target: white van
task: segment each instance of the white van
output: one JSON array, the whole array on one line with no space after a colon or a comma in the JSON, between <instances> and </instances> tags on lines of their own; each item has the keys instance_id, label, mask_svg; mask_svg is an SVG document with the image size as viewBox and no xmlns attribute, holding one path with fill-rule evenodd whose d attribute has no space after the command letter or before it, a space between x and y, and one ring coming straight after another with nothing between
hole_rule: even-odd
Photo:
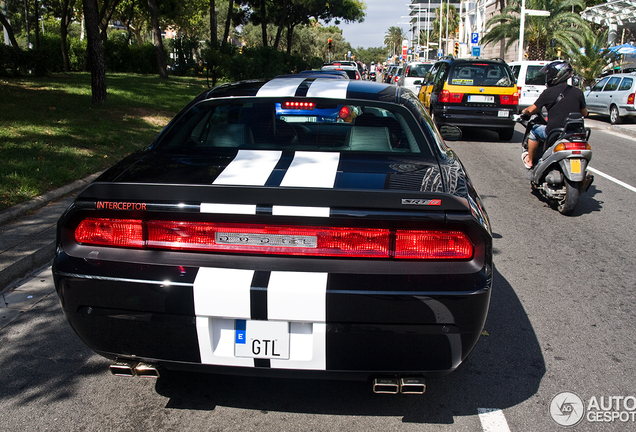
<instances>
[{"instance_id":1,"label":"white van","mask_svg":"<svg viewBox=\"0 0 636 432\"><path fill-rule=\"evenodd\" d=\"M519 111L533 104L546 87L545 82L545 75L540 71L544 66L550 63L550 61L519 61L508 63L517 81L517 86L519 94Z\"/></svg>"}]
</instances>

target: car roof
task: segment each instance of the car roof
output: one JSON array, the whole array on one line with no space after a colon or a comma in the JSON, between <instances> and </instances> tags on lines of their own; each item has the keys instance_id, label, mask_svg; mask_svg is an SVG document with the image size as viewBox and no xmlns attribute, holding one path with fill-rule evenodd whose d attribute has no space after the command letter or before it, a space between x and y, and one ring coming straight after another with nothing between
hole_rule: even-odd
<instances>
[{"instance_id":1,"label":"car roof","mask_svg":"<svg viewBox=\"0 0 636 432\"><path fill-rule=\"evenodd\" d=\"M204 92L195 99L193 103L210 98L231 97L252 97L256 96L289 97L296 97L296 95L306 95L309 89L316 82L320 82L316 88L321 88L321 91L312 93L312 97L320 98L349 99L355 99L375 101L383 101L391 103L400 103L402 89L391 84L372 81L356 80L337 80L343 83L338 85L336 90L332 84L321 85L320 81L333 80L333 77L323 76L313 76L309 74L297 74L276 77L272 79L250 80L223 84Z\"/></svg>"}]
</instances>

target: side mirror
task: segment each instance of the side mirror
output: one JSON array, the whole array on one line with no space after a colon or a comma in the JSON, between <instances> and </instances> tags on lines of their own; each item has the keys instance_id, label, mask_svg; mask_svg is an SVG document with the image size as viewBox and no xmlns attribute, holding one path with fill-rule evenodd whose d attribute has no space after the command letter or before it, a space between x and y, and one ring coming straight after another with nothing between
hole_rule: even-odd
<instances>
[{"instance_id":1,"label":"side mirror","mask_svg":"<svg viewBox=\"0 0 636 432\"><path fill-rule=\"evenodd\" d=\"M440 134L445 141L456 141L460 140L462 136L462 132L460 128L456 126L452 125L442 125L438 127Z\"/></svg>"},{"instance_id":2,"label":"side mirror","mask_svg":"<svg viewBox=\"0 0 636 432\"><path fill-rule=\"evenodd\" d=\"M415 80L413 83L413 85L420 85L422 84L422 80Z\"/></svg>"},{"instance_id":3,"label":"side mirror","mask_svg":"<svg viewBox=\"0 0 636 432\"><path fill-rule=\"evenodd\" d=\"M580 83L580 79L577 77L573 77L572 80L572 85L575 87L579 87Z\"/></svg>"},{"instance_id":4,"label":"side mirror","mask_svg":"<svg viewBox=\"0 0 636 432\"><path fill-rule=\"evenodd\" d=\"M585 89L586 91L590 91L591 90L590 86L586 86Z\"/></svg>"}]
</instances>

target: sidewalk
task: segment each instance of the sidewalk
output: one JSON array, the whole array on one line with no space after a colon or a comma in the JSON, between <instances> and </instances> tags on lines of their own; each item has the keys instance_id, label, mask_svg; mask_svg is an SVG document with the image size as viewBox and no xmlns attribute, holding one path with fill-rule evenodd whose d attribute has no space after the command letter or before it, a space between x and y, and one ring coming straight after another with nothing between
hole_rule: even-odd
<instances>
[{"instance_id":1,"label":"sidewalk","mask_svg":"<svg viewBox=\"0 0 636 432\"><path fill-rule=\"evenodd\" d=\"M97 173L45 194L29 201L0 212L0 328L37 302L45 294L27 284L19 290L15 289L26 276L47 265L52 261L55 251L56 229L57 220L73 201L76 194L102 173Z\"/></svg>"}]
</instances>

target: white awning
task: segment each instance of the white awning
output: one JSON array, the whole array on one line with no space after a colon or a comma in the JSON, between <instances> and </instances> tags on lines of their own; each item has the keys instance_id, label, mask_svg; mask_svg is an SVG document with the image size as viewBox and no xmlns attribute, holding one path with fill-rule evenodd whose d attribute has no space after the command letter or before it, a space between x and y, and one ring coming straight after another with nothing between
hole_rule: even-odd
<instances>
[{"instance_id":1,"label":"white awning","mask_svg":"<svg viewBox=\"0 0 636 432\"><path fill-rule=\"evenodd\" d=\"M581 15L583 19L599 24L608 26L611 24L615 24L620 27L636 26L636 0L614 0L607 3L588 8L581 12Z\"/></svg>"}]
</instances>

